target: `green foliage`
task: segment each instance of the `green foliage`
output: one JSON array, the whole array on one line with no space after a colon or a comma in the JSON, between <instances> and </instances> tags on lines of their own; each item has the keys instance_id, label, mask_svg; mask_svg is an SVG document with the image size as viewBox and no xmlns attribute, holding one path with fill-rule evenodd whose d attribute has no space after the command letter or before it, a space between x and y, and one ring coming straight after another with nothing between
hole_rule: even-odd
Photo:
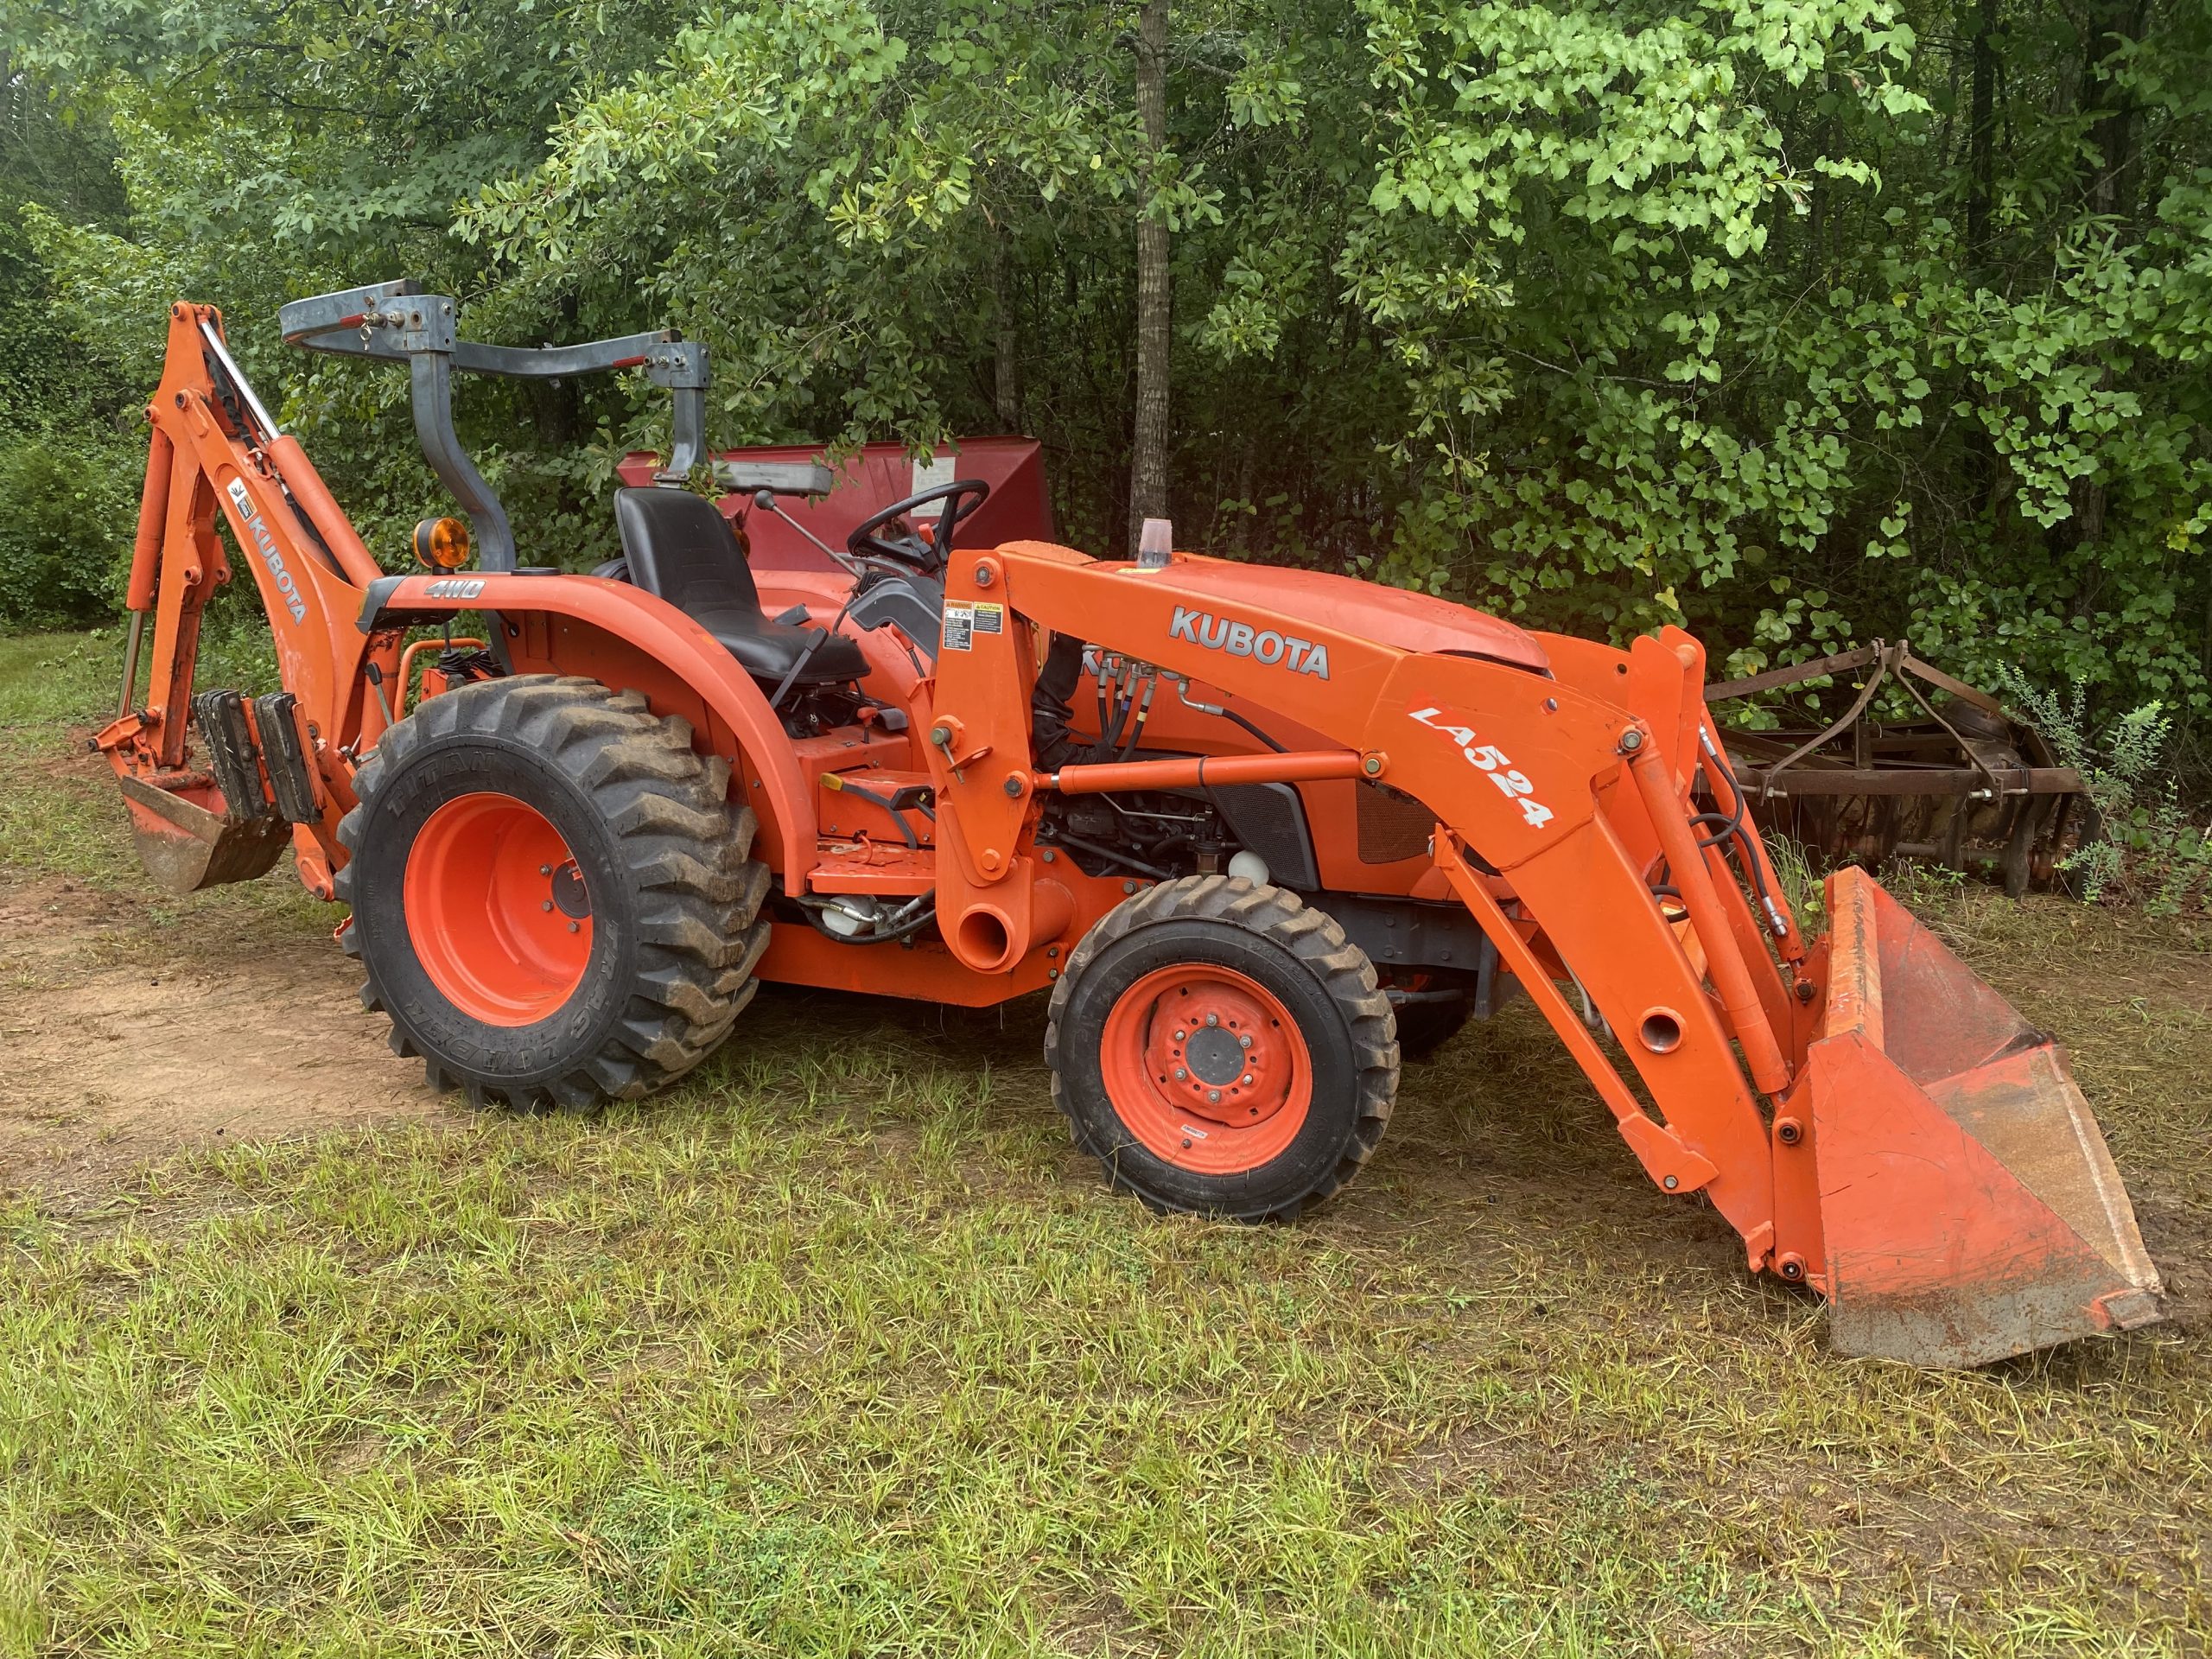
<instances>
[{"instance_id":1,"label":"green foliage","mask_svg":"<svg viewBox=\"0 0 2212 1659\"><path fill-rule=\"evenodd\" d=\"M35 432L0 438L0 626L55 626L104 620L119 608L121 582L134 530L142 456L102 437Z\"/></svg>"},{"instance_id":2,"label":"green foliage","mask_svg":"<svg viewBox=\"0 0 2212 1659\"><path fill-rule=\"evenodd\" d=\"M2006 671L1999 679L2018 712L2044 734L2062 763L2080 772L2094 812L2094 829L2060 868L2075 877L2082 899L2089 903L2121 899L2141 904L2153 913L2170 914L2202 903L2212 891L2212 830L2196 822L2181 801L2177 781L2165 769L2175 721L2156 700L2137 706L2099 732L2090 727L2086 687L2077 679L2066 698L2036 686L2015 671Z\"/></svg>"},{"instance_id":3,"label":"green foliage","mask_svg":"<svg viewBox=\"0 0 2212 1659\"><path fill-rule=\"evenodd\" d=\"M2162 702L2184 743L2212 708L2212 14L2192 0L1199 0L1173 10L1166 149L1152 156L1135 123L1128 0L728 0L658 6L365 7L347 0L91 0L67 10L11 0L22 258L0 245L0 311L75 340L68 405L109 419L143 392L166 301L182 292L226 305L238 348L387 557L438 493L414 452L398 376L286 353L268 322L282 298L405 273L462 295L477 337L532 344L674 322L713 348L715 442L906 440L1021 426L1046 441L1063 535L1112 551L1125 520L1133 405L1134 220L1151 213L1173 232L1173 510L1187 543L1367 573L1560 628L1618 636L1683 620L1741 673L1885 636L1976 679L2016 665L2042 685L2081 680L2097 709ZM577 565L607 550L605 493L621 451L664 442L664 406L634 383L466 390L461 419L533 557Z\"/></svg>"}]
</instances>

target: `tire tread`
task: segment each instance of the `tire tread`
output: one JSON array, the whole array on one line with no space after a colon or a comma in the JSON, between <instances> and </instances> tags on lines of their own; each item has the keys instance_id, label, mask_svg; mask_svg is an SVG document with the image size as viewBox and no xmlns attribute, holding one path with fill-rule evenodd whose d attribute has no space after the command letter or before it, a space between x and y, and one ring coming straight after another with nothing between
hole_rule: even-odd
<instances>
[{"instance_id":1,"label":"tire tread","mask_svg":"<svg viewBox=\"0 0 2212 1659\"><path fill-rule=\"evenodd\" d=\"M1223 921L1272 941L1303 963L1348 1018L1356 1068L1354 1129L1335 1168L1294 1200L1250 1211L1224 1211L1241 1220L1289 1220L1334 1196L1371 1157L1391 1116L1400 1072L1400 1058L1390 1007L1370 958L1350 942L1337 921L1285 889L1217 874L1159 883L1106 913L1075 948L1050 1000L1045 1049L1053 1101L1071 1123L1075 1144L1104 1165L1115 1189L1133 1194L1157 1211L1171 1208L1161 1198L1133 1182L1112 1147L1102 1145L1068 1098L1062 1065L1065 1015L1073 987L1099 955L1118 941L1156 924L1197 918Z\"/></svg>"},{"instance_id":2,"label":"tire tread","mask_svg":"<svg viewBox=\"0 0 2212 1659\"><path fill-rule=\"evenodd\" d=\"M467 1074L452 1059L427 1058L426 1080L442 1093L461 1088L473 1104L526 1110L589 1109L603 1096L633 1099L671 1083L700 1064L726 1037L758 986L753 975L770 931L759 916L771 881L767 867L749 856L758 823L750 809L728 801L731 767L725 757L697 755L688 721L654 716L643 696L577 677L528 676L477 682L430 699L385 733L353 779L359 803L340 823L340 843L353 854L379 792L428 741L462 733L511 738L542 753L591 799L636 879L639 961L626 1003L597 1051L550 1079L522 1084ZM393 1019L393 1050L410 1058L423 1051L418 1035L405 1031L349 928L347 941L365 968L362 1006ZM335 875L337 898L354 904L354 861Z\"/></svg>"}]
</instances>

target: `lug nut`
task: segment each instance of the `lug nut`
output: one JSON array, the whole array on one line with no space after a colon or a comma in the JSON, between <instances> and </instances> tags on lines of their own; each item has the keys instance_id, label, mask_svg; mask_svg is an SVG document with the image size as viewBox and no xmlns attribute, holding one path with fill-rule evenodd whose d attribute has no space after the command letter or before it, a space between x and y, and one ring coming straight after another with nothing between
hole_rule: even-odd
<instances>
[{"instance_id":1,"label":"lug nut","mask_svg":"<svg viewBox=\"0 0 2212 1659\"><path fill-rule=\"evenodd\" d=\"M542 911L549 912L554 909L554 903L549 899L542 902Z\"/></svg>"},{"instance_id":2,"label":"lug nut","mask_svg":"<svg viewBox=\"0 0 2212 1659\"><path fill-rule=\"evenodd\" d=\"M1254 1044L1254 1039L1249 1033L1240 1035L1239 1041L1240 1046L1246 1051L1251 1049Z\"/></svg>"},{"instance_id":3,"label":"lug nut","mask_svg":"<svg viewBox=\"0 0 2212 1659\"><path fill-rule=\"evenodd\" d=\"M1249 1087L1254 1084L1255 1078L1254 1074L1247 1072L1241 1079L1241 1086Z\"/></svg>"},{"instance_id":4,"label":"lug nut","mask_svg":"<svg viewBox=\"0 0 2212 1659\"><path fill-rule=\"evenodd\" d=\"M1187 1081L1189 1074L1186 1068L1178 1066L1174 1071L1174 1077L1177 1081Z\"/></svg>"},{"instance_id":5,"label":"lug nut","mask_svg":"<svg viewBox=\"0 0 2212 1659\"><path fill-rule=\"evenodd\" d=\"M540 875L550 877L552 872L552 867L549 864L542 864L540 868Z\"/></svg>"},{"instance_id":6,"label":"lug nut","mask_svg":"<svg viewBox=\"0 0 2212 1659\"><path fill-rule=\"evenodd\" d=\"M1173 1034L1174 1040L1179 1043L1186 1040L1187 1035L1186 1030L1178 1028Z\"/></svg>"},{"instance_id":7,"label":"lug nut","mask_svg":"<svg viewBox=\"0 0 2212 1659\"><path fill-rule=\"evenodd\" d=\"M573 920L569 923L569 931L573 934L580 932L580 923Z\"/></svg>"},{"instance_id":8,"label":"lug nut","mask_svg":"<svg viewBox=\"0 0 2212 1659\"><path fill-rule=\"evenodd\" d=\"M1217 1027L1220 1023L1219 1015L1216 1013L1209 1013L1206 1018L1206 1024L1208 1027Z\"/></svg>"},{"instance_id":9,"label":"lug nut","mask_svg":"<svg viewBox=\"0 0 2212 1659\"><path fill-rule=\"evenodd\" d=\"M1218 1089L1208 1090L1207 1097L1209 1103L1218 1104L1223 1096Z\"/></svg>"}]
</instances>

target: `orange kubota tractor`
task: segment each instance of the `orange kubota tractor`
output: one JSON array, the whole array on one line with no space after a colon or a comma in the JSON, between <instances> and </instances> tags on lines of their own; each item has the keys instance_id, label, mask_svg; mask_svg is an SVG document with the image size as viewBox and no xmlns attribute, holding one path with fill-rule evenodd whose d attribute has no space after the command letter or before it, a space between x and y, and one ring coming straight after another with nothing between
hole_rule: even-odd
<instances>
[{"instance_id":1,"label":"orange kubota tractor","mask_svg":"<svg viewBox=\"0 0 2212 1659\"><path fill-rule=\"evenodd\" d=\"M1749 1265L1828 1297L1838 1349L1935 1364L1973 1363L2158 1318L2158 1286L2120 1179L2063 1056L1860 871L1829 878L1827 937L1802 938L1704 709L1702 648L1674 628L1618 650L1347 578L1175 552L1155 523L1135 561L1101 560L1040 540L972 547L963 535L988 486L957 479L870 514L825 570L780 574L765 595L716 503L680 486L701 455L706 355L672 333L529 352L459 340L453 301L392 283L290 304L281 321L295 344L407 364L423 448L467 515L417 529L422 574L387 575L238 369L212 308L174 308L129 594L132 639L120 716L101 733L149 871L180 890L261 874L289 843L304 884L352 907L340 935L402 1054L423 1058L430 1086L525 1109L642 1095L683 1074L726 1039L762 979L977 1007L1051 989L1046 1048L1056 1100L1115 1184L1158 1208L1249 1218L1293 1217L1343 1186L1376 1147L1402 1061L1518 988L1564 1040L1657 1189L1707 1201L1743 1237ZM591 576L518 566L509 523L454 435L452 374L564 375L629 365L673 391L676 435L663 482L615 494L624 559ZM232 570L214 526L220 510L268 607L284 690L191 692L200 607ZM761 515L830 482L818 467L724 466Z\"/></svg>"}]
</instances>

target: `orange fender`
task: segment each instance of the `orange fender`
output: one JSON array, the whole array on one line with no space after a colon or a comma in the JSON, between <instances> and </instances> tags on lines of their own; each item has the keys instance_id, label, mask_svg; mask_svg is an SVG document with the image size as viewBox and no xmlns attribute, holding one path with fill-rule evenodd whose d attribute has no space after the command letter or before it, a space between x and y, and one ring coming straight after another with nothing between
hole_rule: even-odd
<instances>
[{"instance_id":1,"label":"orange fender","mask_svg":"<svg viewBox=\"0 0 2212 1659\"><path fill-rule=\"evenodd\" d=\"M675 607L637 587L584 575L466 573L387 578L372 586L360 622L365 632L412 625L421 619L478 610L496 614L499 637L516 672L578 674L645 695L655 713L689 719L700 747L725 755L740 773L743 796L761 822L760 853L782 877L787 893L803 893L814 859L817 818L789 740L756 683L709 632Z\"/></svg>"}]
</instances>

